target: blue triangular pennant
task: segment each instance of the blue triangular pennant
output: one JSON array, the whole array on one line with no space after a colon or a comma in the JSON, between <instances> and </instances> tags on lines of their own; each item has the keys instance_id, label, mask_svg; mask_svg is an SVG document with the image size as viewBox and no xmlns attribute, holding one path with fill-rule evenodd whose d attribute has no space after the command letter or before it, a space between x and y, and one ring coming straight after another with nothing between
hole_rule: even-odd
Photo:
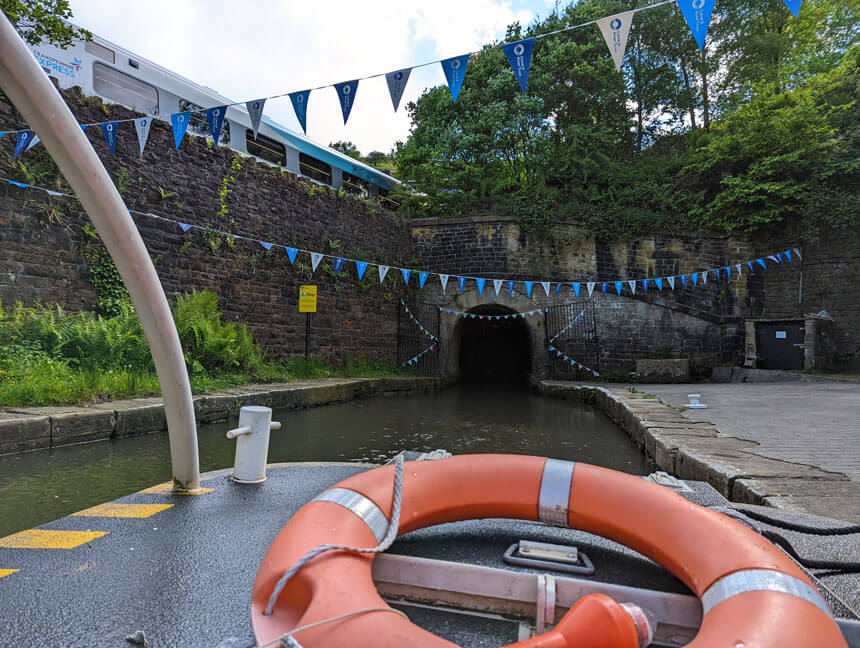
<instances>
[{"instance_id":1,"label":"blue triangular pennant","mask_svg":"<svg viewBox=\"0 0 860 648\"><path fill-rule=\"evenodd\" d=\"M519 83L523 93L525 93L527 85L534 42L534 39L527 39L505 45L502 48L510 64Z\"/></svg>"},{"instance_id":2,"label":"blue triangular pennant","mask_svg":"<svg viewBox=\"0 0 860 648\"><path fill-rule=\"evenodd\" d=\"M368 266L367 262L360 261L356 261L356 266L358 279L361 280Z\"/></svg>"},{"instance_id":3,"label":"blue triangular pennant","mask_svg":"<svg viewBox=\"0 0 860 648\"><path fill-rule=\"evenodd\" d=\"M337 275L344 264L345 263L345 259L336 256L333 260L332 265L335 277Z\"/></svg>"},{"instance_id":4,"label":"blue triangular pennant","mask_svg":"<svg viewBox=\"0 0 860 648\"><path fill-rule=\"evenodd\" d=\"M533 282L531 281L524 281L524 283L526 290L527 297L530 297L532 290L533 286Z\"/></svg>"},{"instance_id":5,"label":"blue triangular pennant","mask_svg":"<svg viewBox=\"0 0 860 648\"><path fill-rule=\"evenodd\" d=\"M640 281L644 292L647 293L649 284L649 279L644 279Z\"/></svg>"},{"instance_id":6,"label":"blue triangular pennant","mask_svg":"<svg viewBox=\"0 0 860 648\"><path fill-rule=\"evenodd\" d=\"M101 124L101 129L112 155L115 156L118 122L114 121L112 122L106 122Z\"/></svg>"},{"instance_id":7,"label":"blue triangular pennant","mask_svg":"<svg viewBox=\"0 0 860 648\"><path fill-rule=\"evenodd\" d=\"M711 17L715 4L715 0L677 0L677 3L700 49L704 49L705 40L708 30Z\"/></svg>"},{"instance_id":8,"label":"blue triangular pennant","mask_svg":"<svg viewBox=\"0 0 860 648\"><path fill-rule=\"evenodd\" d=\"M34 135L34 132L30 130L21 130L17 134L16 144L13 157L17 158L20 154L30 142Z\"/></svg>"},{"instance_id":9,"label":"blue triangular pennant","mask_svg":"<svg viewBox=\"0 0 860 648\"><path fill-rule=\"evenodd\" d=\"M346 125L348 118L354 104L358 84L359 80L353 80L334 85L338 95L342 111L344 125Z\"/></svg>"},{"instance_id":10,"label":"blue triangular pennant","mask_svg":"<svg viewBox=\"0 0 860 648\"><path fill-rule=\"evenodd\" d=\"M482 278L477 278L475 279L479 292L479 294L482 294L485 284L486 279Z\"/></svg>"},{"instance_id":11,"label":"blue triangular pennant","mask_svg":"<svg viewBox=\"0 0 860 648\"><path fill-rule=\"evenodd\" d=\"M10 185L18 187L23 189L27 189L31 186L21 182L11 180L7 180L7 181ZM48 192L51 193L56 193L54 192Z\"/></svg>"},{"instance_id":12,"label":"blue triangular pennant","mask_svg":"<svg viewBox=\"0 0 860 648\"><path fill-rule=\"evenodd\" d=\"M785 254L788 261L788 262L792 262L791 250L787 250L783 253Z\"/></svg>"},{"instance_id":13,"label":"blue triangular pennant","mask_svg":"<svg viewBox=\"0 0 860 648\"><path fill-rule=\"evenodd\" d=\"M294 263L297 256L298 250L295 248L289 247L285 247L287 254L291 264Z\"/></svg>"},{"instance_id":14,"label":"blue triangular pennant","mask_svg":"<svg viewBox=\"0 0 860 648\"><path fill-rule=\"evenodd\" d=\"M802 0L783 0L785 4L791 12L796 18L798 17L800 8L801 8Z\"/></svg>"},{"instance_id":15,"label":"blue triangular pennant","mask_svg":"<svg viewBox=\"0 0 860 648\"><path fill-rule=\"evenodd\" d=\"M754 273L754 267L752 262L751 261L747 261L746 263L749 268L751 274Z\"/></svg>"},{"instance_id":16,"label":"blue triangular pennant","mask_svg":"<svg viewBox=\"0 0 860 648\"><path fill-rule=\"evenodd\" d=\"M716 268L713 270L715 274L717 280L720 280L720 269Z\"/></svg>"},{"instance_id":17,"label":"blue triangular pennant","mask_svg":"<svg viewBox=\"0 0 860 648\"><path fill-rule=\"evenodd\" d=\"M557 296L559 295L562 288L562 284L561 283L557 283L555 287L555 293L553 293Z\"/></svg>"},{"instance_id":18,"label":"blue triangular pennant","mask_svg":"<svg viewBox=\"0 0 860 648\"><path fill-rule=\"evenodd\" d=\"M764 268L766 269L767 268L766 263L763 258L759 258L755 261L759 264Z\"/></svg>"},{"instance_id":19,"label":"blue triangular pennant","mask_svg":"<svg viewBox=\"0 0 860 648\"><path fill-rule=\"evenodd\" d=\"M513 297L514 291L515 282L511 280L507 280L507 286L509 293L510 296Z\"/></svg>"},{"instance_id":20,"label":"blue triangular pennant","mask_svg":"<svg viewBox=\"0 0 860 648\"><path fill-rule=\"evenodd\" d=\"M175 148L178 149L189 125L190 117L190 112L185 112L175 113L171 115L171 120L174 136Z\"/></svg>"},{"instance_id":21,"label":"blue triangular pennant","mask_svg":"<svg viewBox=\"0 0 860 648\"><path fill-rule=\"evenodd\" d=\"M466 277L459 276L458 275L457 280L462 294L464 290L466 282Z\"/></svg>"},{"instance_id":22,"label":"blue triangular pennant","mask_svg":"<svg viewBox=\"0 0 860 648\"><path fill-rule=\"evenodd\" d=\"M182 229L183 232L186 232L193 227L192 225L180 222L177 222L178 226Z\"/></svg>"},{"instance_id":23,"label":"blue triangular pennant","mask_svg":"<svg viewBox=\"0 0 860 648\"><path fill-rule=\"evenodd\" d=\"M406 284L408 285L410 276L411 276L411 270L403 268L400 268L400 272L405 283Z\"/></svg>"},{"instance_id":24,"label":"blue triangular pennant","mask_svg":"<svg viewBox=\"0 0 860 648\"><path fill-rule=\"evenodd\" d=\"M265 249L268 251L269 250L273 247L273 244L268 242L263 241L259 241L260 245Z\"/></svg>"},{"instance_id":25,"label":"blue triangular pennant","mask_svg":"<svg viewBox=\"0 0 860 648\"><path fill-rule=\"evenodd\" d=\"M456 102L465 76L466 68L470 57L469 53L461 56L448 59L441 61L441 64L453 101Z\"/></svg>"},{"instance_id":26,"label":"blue triangular pennant","mask_svg":"<svg viewBox=\"0 0 860 648\"><path fill-rule=\"evenodd\" d=\"M601 285L601 290L603 295L604 295L605 297L608 286L609 285L605 282L602 282Z\"/></svg>"},{"instance_id":27,"label":"blue triangular pennant","mask_svg":"<svg viewBox=\"0 0 860 648\"><path fill-rule=\"evenodd\" d=\"M305 90L289 94L292 105L297 118L305 134L307 134L307 106L311 90Z\"/></svg>"},{"instance_id":28,"label":"blue triangular pennant","mask_svg":"<svg viewBox=\"0 0 860 648\"><path fill-rule=\"evenodd\" d=\"M579 282L572 282L572 286L575 297L579 298L580 290L581 286Z\"/></svg>"},{"instance_id":29,"label":"blue triangular pennant","mask_svg":"<svg viewBox=\"0 0 860 648\"><path fill-rule=\"evenodd\" d=\"M620 296L622 291L623 283L622 281L615 281L614 283L617 294Z\"/></svg>"},{"instance_id":30,"label":"blue triangular pennant","mask_svg":"<svg viewBox=\"0 0 860 648\"><path fill-rule=\"evenodd\" d=\"M398 110L400 101L411 72L411 67L387 73L385 76L395 113Z\"/></svg>"},{"instance_id":31,"label":"blue triangular pennant","mask_svg":"<svg viewBox=\"0 0 860 648\"><path fill-rule=\"evenodd\" d=\"M682 287L686 287L687 283L687 275L681 275L679 278L681 282L682 286Z\"/></svg>"},{"instance_id":32,"label":"blue triangular pennant","mask_svg":"<svg viewBox=\"0 0 860 648\"><path fill-rule=\"evenodd\" d=\"M654 278L654 282L657 287L659 292L662 292L662 278Z\"/></svg>"},{"instance_id":33,"label":"blue triangular pennant","mask_svg":"<svg viewBox=\"0 0 860 648\"><path fill-rule=\"evenodd\" d=\"M731 279L731 266L726 266L724 269L726 273L727 279Z\"/></svg>"},{"instance_id":34,"label":"blue triangular pennant","mask_svg":"<svg viewBox=\"0 0 860 648\"><path fill-rule=\"evenodd\" d=\"M221 129L222 129L224 119L226 114L227 106L220 106L206 109L206 117L211 135L212 135L215 145L217 146L219 142Z\"/></svg>"},{"instance_id":35,"label":"blue triangular pennant","mask_svg":"<svg viewBox=\"0 0 860 648\"><path fill-rule=\"evenodd\" d=\"M783 263L783 260L782 253L777 253L776 255L776 259L778 263Z\"/></svg>"},{"instance_id":36,"label":"blue triangular pennant","mask_svg":"<svg viewBox=\"0 0 860 648\"><path fill-rule=\"evenodd\" d=\"M423 288L424 285L426 281L429 276L429 272L424 271L420 271L422 272L419 272L419 288Z\"/></svg>"},{"instance_id":37,"label":"blue triangular pennant","mask_svg":"<svg viewBox=\"0 0 860 648\"><path fill-rule=\"evenodd\" d=\"M697 284L699 273L691 273L691 277L693 285L696 286Z\"/></svg>"},{"instance_id":38,"label":"blue triangular pennant","mask_svg":"<svg viewBox=\"0 0 860 648\"><path fill-rule=\"evenodd\" d=\"M4 131L0 131L0 139L2 139L4 135L5 137L6 132Z\"/></svg>"}]
</instances>

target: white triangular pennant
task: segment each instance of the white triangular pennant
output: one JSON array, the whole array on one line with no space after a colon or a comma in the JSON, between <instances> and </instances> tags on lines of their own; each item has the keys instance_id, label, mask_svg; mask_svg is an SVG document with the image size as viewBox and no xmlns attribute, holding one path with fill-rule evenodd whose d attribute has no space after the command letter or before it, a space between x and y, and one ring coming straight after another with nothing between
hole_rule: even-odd
<instances>
[{"instance_id":1,"label":"white triangular pennant","mask_svg":"<svg viewBox=\"0 0 860 648\"><path fill-rule=\"evenodd\" d=\"M322 253L315 252L311 252L312 266L312 271L316 270L320 262L324 256Z\"/></svg>"},{"instance_id":2,"label":"white triangular pennant","mask_svg":"<svg viewBox=\"0 0 860 648\"><path fill-rule=\"evenodd\" d=\"M138 136L140 157L142 158L147 141L151 125L151 117L142 117L134 120L135 128Z\"/></svg>"},{"instance_id":3,"label":"white triangular pennant","mask_svg":"<svg viewBox=\"0 0 860 648\"><path fill-rule=\"evenodd\" d=\"M589 298L591 297L594 290L595 284L594 282L587 282L587 291Z\"/></svg>"},{"instance_id":4,"label":"white triangular pennant","mask_svg":"<svg viewBox=\"0 0 860 648\"><path fill-rule=\"evenodd\" d=\"M449 277L449 275L445 274L440 274L439 276L442 287L443 293L447 292L446 291L446 288Z\"/></svg>"},{"instance_id":5,"label":"white triangular pennant","mask_svg":"<svg viewBox=\"0 0 860 648\"><path fill-rule=\"evenodd\" d=\"M669 277L667 277L667 280L672 290L674 290L675 284L675 277L673 276Z\"/></svg>"},{"instance_id":6,"label":"white triangular pennant","mask_svg":"<svg viewBox=\"0 0 860 648\"><path fill-rule=\"evenodd\" d=\"M616 66L616 70L620 72L634 12L630 11L601 19L596 22L604 37Z\"/></svg>"},{"instance_id":7,"label":"white triangular pennant","mask_svg":"<svg viewBox=\"0 0 860 648\"><path fill-rule=\"evenodd\" d=\"M28 146L27 145L26 151L28 151L38 144L40 142L40 138L38 134L36 134L33 138Z\"/></svg>"},{"instance_id":8,"label":"white triangular pennant","mask_svg":"<svg viewBox=\"0 0 860 648\"><path fill-rule=\"evenodd\" d=\"M249 114L252 128L253 136L256 140L259 128L259 127L263 112L263 110L266 99L261 99L250 101L246 103L246 108Z\"/></svg>"},{"instance_id":9,"label":"white triangular pennant","mask_svg":"<svg viewBox=\"0 0 860 648\"><path fill-rule=\"evenodd\" d=\"M707 282L709 271L705 271L701 273L701 277L703 282L703 286L707 284Z\"/></svg>"},{"instance_id":10,"label":"white triangular pennant","mask_svg":"<svg viewBox=\"0 0 860 648\"><path fill-rule=\"evenodd\" d=\"M635 294L636 290L636 281L634 280L628 280L628 284L630 287L632 294Z\"/></svg>"},{"instance_id":11,"label":"white triangular pennant","mask_svg":"<svg viewBox=\"0 0 860 648\"><path fill-rule=\"evenodd\" d=\"M390 267L386 265L379 265L378 267L379 273L380 283L382 283Z\"/></svg>"},{"instance_id":12,"label":"white triangular pennant","mask_svg":"<svg viewBox=\"0 0 860 648\"><path fill-rule=\"evenodd\" d=\"M501 288L503 284L503 280L494 280L494 287L496 296L498 296L500 289Z\"/></svg>"},{"instance_id":13,"label":"white triangular pennant","mask_svg":"<svg viewBox=\"0 0 860 648\"><path fill-rule=\"evenodd\" d=\"M741 268L741 264L736 264L736 268L738 273L738 277L742 275Z\"/></svg>"},{"instance_id":14,"label":"white triangular pennant","mask_svg":"<svg viewBox=\"0 0 860 648\"><path fill-rule=\"evenodd\" d=\"M541 284L545 291L547 297L549 296L550 288L550 282L541 282Z\"/></svg>"},{"instance_id":15,"label":"white triangular pennant","mask_svg":"<svg viewBox=\"0 0 860 648\"><path fill-rule=\"evenodd\" d=\"M388 73L385 76L395 113L398 111L399 105L401 99L412 68L407 68Z\"/></svg>"}]
</instances>

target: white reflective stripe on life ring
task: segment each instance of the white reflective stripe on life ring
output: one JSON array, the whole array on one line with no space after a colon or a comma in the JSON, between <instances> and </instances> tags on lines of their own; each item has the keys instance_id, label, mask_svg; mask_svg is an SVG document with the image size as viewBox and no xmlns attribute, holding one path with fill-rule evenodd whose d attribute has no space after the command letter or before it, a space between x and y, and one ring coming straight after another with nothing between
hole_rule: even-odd
<instances>
[{"instance_id":1,"label":"white reflective stripe on life ring","mask_svg":"<svg viewBox=\"0 0 860 648\"><path fill-rule=\"evenodd\" d=\"M372 501L363 495L353 490L342 488L333 488L325 491L314 498L311 502L329 502L340 505L358 516L369 528L379 544L385 537L389 526L389 522L382 510Z\"/></svg>"},{"instance_id":2,"label":"white reflective stripe on life ring","mask_svg":"<svg viewBox=\"0 0 860 648\"><path fill-rule=\"evenodd\" d=\"M571 492L571 487L575 462L571 462L553 459L547 459L544 466L539 493L538 516L540 521L554 526L569 527L568 515Z\"/></svg>"},{"instance_id":3,"label":"white reflective stripe on life ring","mask_svg":"<svg viewBox=\"0 0 860 648\"><path fill-rule=\"evenodd\" d=\"M727 599L742 593L754 591L773 591L792 595L803 599L819 608L832 618L832 614L826 602L818 591L802 580L778 571L762 569L750 569L735 572L721 578L711 585L701 597L703 615Z\"/></svg>"}]
</instances>

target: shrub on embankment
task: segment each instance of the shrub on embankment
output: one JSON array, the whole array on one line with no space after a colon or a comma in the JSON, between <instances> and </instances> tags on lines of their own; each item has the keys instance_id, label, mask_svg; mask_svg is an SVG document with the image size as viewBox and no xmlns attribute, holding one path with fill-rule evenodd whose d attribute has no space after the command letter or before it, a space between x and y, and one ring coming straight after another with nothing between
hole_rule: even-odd
<instances>
[{"instance_id":1,"label":"shrub on embankment","mask_svg":"<svg viewBox=\"0 0 860 648\"><path fill-rule=\"evenodd\" d=\"M160 390L149 347L140 322L131 304L124 300L114 316L108 317L88 312L66 314L59 305L26 307L19 303L5 311L0 304L0 406L41 406L156 395ZM216 293L204 291L177 297L170 304L182 345L193 391L202 392L250 382L282 381L338 375L387 375L399 372L395 367L382 364L356 363L348 358L343 368L334 369L314 360L306 364L302 357L284 362L272 362L267 359L244 324L222 322Z\"/></svg>"}]
</instances>

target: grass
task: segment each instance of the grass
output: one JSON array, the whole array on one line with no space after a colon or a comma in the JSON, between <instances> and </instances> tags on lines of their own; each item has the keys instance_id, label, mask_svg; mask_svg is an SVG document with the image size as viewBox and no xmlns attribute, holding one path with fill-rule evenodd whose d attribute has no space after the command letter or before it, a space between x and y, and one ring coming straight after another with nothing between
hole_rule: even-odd
<instances>
[{"instance_id":1,"label":"grass","mask_svg":"<svg viewBox=\"0 0 860 648\"><path fill-rule=\"evenodd\" d=\"M23 407L82 404L102 401L160 395L160 388L147 343L133 308L127 303L115 317L103 317L89 313L69 314L56 307L27 307L17 304L14 308L0 311L0 407ZM250 383L282 382L335 376L368 377L410 375L408 370L386 363L357 361L348 356L340 368L315 360L306 363L302 357L280 361L268 359L255 344L249 331L243 324L221 322L214 293L200 292L174 299L172 308L182 344L193 393L202 393Z\"/></svg>"}]
</instances>

